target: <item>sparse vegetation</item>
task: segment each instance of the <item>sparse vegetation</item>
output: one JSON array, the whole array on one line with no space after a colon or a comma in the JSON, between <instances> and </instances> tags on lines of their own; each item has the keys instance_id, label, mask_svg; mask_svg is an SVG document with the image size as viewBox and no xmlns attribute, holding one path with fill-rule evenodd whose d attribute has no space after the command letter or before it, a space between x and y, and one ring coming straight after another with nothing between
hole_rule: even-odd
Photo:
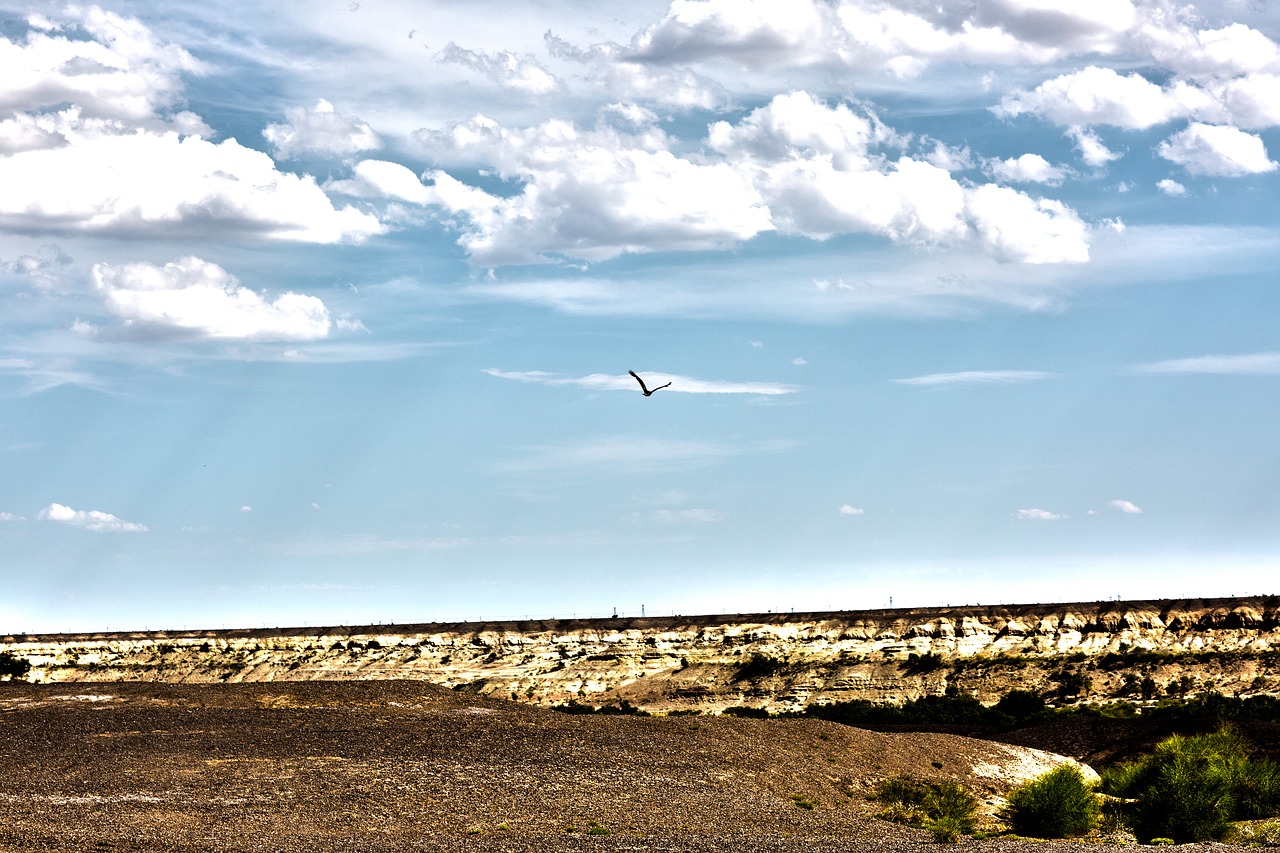
<instances>
[{"instance_id":1,"label":"sparse vegetation","mask_svg":"<svg viewBox=\"0 0 1280 853\"><path fill-rule=\"evenodd\" d=\"M1041 838L1062 838L1083 835L1089 832L1097 822L1099 814L1093 787L1076 766L1064 764L1014 790L1008 796L1008 821L1014 832L1020 835Z\"/></svg>"},{"instance_id":2,"label":"sparse vegetation","mask_svg":"<svg viewBox=\"0 0 1280 853\"><path fill-rule=\"evenodd\" d=\"M880 817L891 821L929 830L940 841L954 842L962 835L973 834L977 809L977 800L967 788L953 781L938 782L924 781L901 776L882 781L873 797L883 806Z\"/></svg>"},{"instance_id":3,"label":"sparse vegetation","mask_svg":"<svg viewBox=\"0 0 1280 853\"><path fill-rule=\"evenodd\" d=\"M0 678L22 679L26 677L32 667L28 659L14 655L10 651L0 652Z\"/></svg>"},{"instance_id":4,"label":"sparse vegetation","mask_svg":"<svg viewBox=\"0 0 1280 853\"><path fill-rule=\"evenodd\" d=\"M746 660L737 666L734 672L733 681L747 681L767 677L778 673L786 667L785 662L761 653L754 653Z\"/></svg>"}]
</instances>

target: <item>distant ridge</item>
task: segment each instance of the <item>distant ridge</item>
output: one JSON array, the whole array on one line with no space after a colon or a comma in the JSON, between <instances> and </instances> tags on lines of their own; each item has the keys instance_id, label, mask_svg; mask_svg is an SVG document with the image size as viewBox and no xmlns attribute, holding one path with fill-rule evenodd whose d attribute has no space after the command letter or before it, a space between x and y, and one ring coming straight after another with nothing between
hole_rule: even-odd
<instances>
[{"instance_id":1,"label":"distant ridge","mask_svg":"<svg viewBox=\"0 0 1280 853\"><path fill-rule=\"evenodd\" d=\"M856 701L895 703L936 695L970 696L991 705L1012 690L1032 691L1051 702L1142 701L1214 691L1232 695L1280 695L1280 596L1260 596L765 613L509 620L308 627L134 631L6 636L0 649L29 663L28 680L44 683L146 681L181 683L378 680L426 681L452 689L546 705L626 706L654 712L717 712L735 705L770 711L795 711L813 704Z\"/></svg>"},{"instance_id":2,"label":"distant ridge","mask_svg":"<svg viewBox=\"0 0 1280 853\"><path fill-rule=\"evenodd\" d=\"M925 607L876 608L823 611L778 611L680 615L573 617L323 625L250 628L197 628L70 632L34 632L0 635L0 643L55 639L64 641L110 638L128 639L241 637L369 635L404 633L515 631L537 631L586 628L649 629L680 626L753 623L782 625L792 623L873 621L915 619L931 616L1016 616L1059 611L1110 613L1227 608L1231 611L1242 604L1271 609L1280 604L1280 594L1246 596L997 604L952 605Z\"/></svg>"}]
</instances>

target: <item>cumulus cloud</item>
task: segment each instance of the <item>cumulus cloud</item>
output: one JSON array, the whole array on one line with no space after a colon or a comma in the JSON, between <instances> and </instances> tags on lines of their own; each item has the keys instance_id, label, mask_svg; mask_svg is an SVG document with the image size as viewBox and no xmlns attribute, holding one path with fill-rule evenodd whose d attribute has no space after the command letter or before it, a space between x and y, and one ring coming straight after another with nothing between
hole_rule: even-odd
<instances>
[{"instance_id":1,"label":"cumulus cloud","mask_svg":"<svg viewBox=\"0 0 1280 853\"><path fill-rule=\"evenodd\" d=\"M95 532L148 532L148 527L143 524L124 521L114 515L96 510L82 511L57 503L53 503L39 511L37 518L44 521L52 521L86 529Z\"/></svg>"},{"instance_id":2,"label":"cumulus cloud","mask_svg":"<svg viewBox=\"0 0 1280 853\"><path fill-rule=\"evenodd\" d=\"M838 513L843 516L861 516L865 514L865 512L863 508L853 506L849 504L843 504L838 509Z\"/></svg>"},{"instance_id":3,"label":"cumulus cloud","mask_svg":"<svg viewBox=\"0 0 1280 853\"><path fill-rule=\"evenodd\" d=\"M388 198L420 205L430 203L437 199L437 194L423 184L414 172L401 164L380 160L362 160L353 167L353 179L330 181L326 186L327 191L360 197L375 198Z\"/></svg>"},{"instance_id":4,"label":"cumulus cloud","mask_svg":"<svg viewBox=\"0 0 1280 853\"><path fill-rule=\"evenodd\" d=\"M1014 158L990 161L989 168L996 180L1008 182L1041 183L1053 186L1060 185L1069 173L1066 169L1051 164L1041 155L1030 153Z\"/></svg>"},{"instance_id":5,"label":"cumulus cloud","mask_svg":"<svg viewBox=\"0 0 1280 853\"><path fill-rule=\"evenodd\" d=\"M1208 96L1201 90L1183 81L1175 81L1166 88L1151 82L1136 72L1123 75L1111 68L1090 66L1082 70L1060 76L1041 84L1031 91L1016 90L1005 96L994 110L999 115L1010 117L1026 114L1042 116L1057 124L1068 127L1101 124L1113 125L1130 129L1143 129L1189 115L1196 109L1209 106Z\"/></svg>"},{"instance_id":6,"label":"cumulus cloud","mask_svg":"<svg viewBox=\"0 0 1280 853\"><path fill-rule=\"evenodd\" d=\"M286 110L286 123L270 124L263 131L263 135L271 144L276 157L283 159L295 157L301 153L311 151L327 154L344 155L381 148L382 143L378 136L367 123L357 118L344 116L337 112L331 103L320 98L312 109L293 107Z\"/></svg>"},{"instance_id":7,"label":"cumulus cloud","mask_svg":"<svg viewBox=\"0 0 1280 853\"><path fill-rule=\"evenodd\" d=\"M271 238L327 243L361 239L386 230L375 217L350 207L337 210L311 177L278 172L268 156L228 140L218 144L172 132L139 131L128 135L88 131L73 133L66 147L22 151L0 160L0 227L13 231L52 230L123 235L189 233L257 234Z\"/></svg>"},{"instance_id":8,"label":"cumulus cloud","mask_svg":"<svg viewBox=\"0 0 1280 853\"><path fill-rule=\"evenodd\" d=\"M91 6L66 8L61 22L35 16L29 18L27 31L19 41L0 36L0 66L6 70L0 86L0 109L23 113L44 110L69 103L78 105L89 118L143 122L154 121L157 113L176 103L183 89L182 75L206 73L208 67L177 45L161 42L139 21ZM89 38L70 36L78 31Z\"/></svg>"},{"instance_id":9,"label":"cumulus cloud","mask_svg":"<svg viewBox=\"0 0 1280 853\"><path fill-rule=\"evenodd\" d=\"M1161 179L1156 185L1159 190L1165 194L1171 196L1181 196L1186 194L1186 187L1182 184L1172 179Z\"/></svg>"},{"instance_id":10,"label":"cumulus cloud","mask_svg":"<svg viewBox=\"0 0 1280 853\"><path fill-rule=\"evenodd\" d=\"M1084 162L1091 167L1100 168L1113 161L1119 159L1122 155L1107 148L1096 132L1088 128L1074 127L1068 130L1067 134L1074 142L1076 148Z\"/></svg>"},{"instance_id":11,"label":"cumulus cloud","mask_svg":"<svg viewBox=\"0 0 1280 853\"><path fill-rule=\"evenodd\" d=\"M230 139L215 144L205 139L211 132L200 117L185 111L173 112L183 94L183 75L203 73L207 68L181 48L161 42L140 22L94 8L68 8L59 22L33 16L22 40L0 37L0 117L0 228L16 233L85 232L122 236L192 234L253 235L318 242L356 240L385 230L375 217L351 208L336 210L312 178L277 171L270 157Z\"/></svg>"},{"instance_id":12,"label":"cumulus cloud","mask_svg":"<svg viewBox=\"0 0 1280 853\"><path fill-rule=\"evenodd\" d=\"M629 135L605 126L586 131L564 121L550 121L529 129L510 129L482 116L432 132L420 132L416 137L442 163L491 169L524 185L519 194L496 196L436 169L426 176L435 203L459 220L462 244L474 262L489 265L537 261L559 254L593 261L628 252L725 248L770 230L820 239L847 233L870 233L913 245L938 246L974 241L1000 260L1033 263L1079 262L1089 259L1089 229L1072 209L1053 199L1038 199L1006 187L962 183L934 164L904 156L890 158L880 149L900 147L908 141L871 115L842 104L827 106L803 91L778 96L735 123L719 121L709 128L704 155L683 157L671 151L673 142L656 129Z\"/></svg>"},{"instance_id":13,"label":"cumulus cloud","mask_svg":"<svg viewBox=\"0 0 1280 853\"><path fill-rule=\"evenodd\" d=\"M509 130L482 116L435 134L420 134L418 138L443 160L488 162L504 176L524 182L523 192L502 198L468 185L439 170L427 174L439 206L464 220L461 243L476 263L489 265L536 262L555 252L589 260L601 260L629 251L721 249L771 228L768 212L749 180L727 163L699 163L678 157L664 148L666 140L659 133L630 135L605 127L585 131L565 121L549 121L528 130Z\"/></svg>"},{"instance_id":14,"label":"cumulus cloud","mask_svg":"<svg viewBox=\"0 0 1280 853\"><path fill-rule=\"evenodd\" d=\"M1000 65L1024 62L1047 63L1071 57L1136 55L1183 76L1222 78L1277 68L1277 45L1263 33L1239 23L1216 29L1196 29L1197 16L1191 7L1157 2L1093 2L1065 5L1039 0L1015 3L955 4L888 4L871 0L846 0L831 4L806 0L673 0L662 20L637 32L628 50L630 56L649 62L682 63L725 59L751 69L816 66L880 70L899 77L916 76L936 62Z\"/></svg>"},{"instance_id":15,"label":"cumulus cloud","mask_svg":"<svg viewBox=\"0 0 1280 853\"><path fill-rule=\"evenodd\" d=\"M820 61L829 45L829 15L826 5L805 0L673 0L661 21L643 30L633 39L630 55L649 62L684 63L712 58L731 58L748 67L758 68Z\"/></svg>"},{"instance_id":16,"label":"cumulus cloud","mask_svg":"<svg viewBox=\"0 0 1280 853\"><path fill-rule=\"evenodd\" d=\"M1017 509L1014 514L1014 518L1020 520L1043 521L1054 521L1068 519L1067 515L1053 512L1038 508Z\"/></svg>"},{"instance_id":17,"label":"cumulus cloud","mask_svg":"<svg viewBox=\"0 0 1280 853\"><path fill-rule=\"evenodd\" d=\"M1175 134L1157 147L1157 154L1163 158L1180 165L1190 174L1232 177L1275 171L1279 164L1269 159L1261 137L1230 126L1219 126L1193 123L1185 129Z\"/></svg>"},{"instance_id":18,"label":"cumulus cloud","mask_svg":"<svg viewBox=\"0 0 1280 853\"><path fill-rule=\"evenodd\" d=\"M504 89L520 92L534 96L547 96L561 89L560 81L534 58L526 56L519 56L509 51L502 51L491 54L483 51L465 49L451 42L436 55L437 62L460 65L472 69Z\"/></svg>"},{"instance_id":19,"label":"cumulus cloud","mask_svg":"<svg viewBox=\"0 0 1280 853\"><path fill-rule=\"evenodd\" d=\"M328 336L331 323L328 312L320 298L287 292L269 303L263 296L241 285L236 278L217 265L189 255L162 267L143 262L120 265L95 264L93 271L95 285L110 313L121 321L126 334L137 337L171 337L231 340L314 340Z\"/></svg>"},{"instance_id":20,"label":"cumulus cloud","mask_svg":"<svg viewBox=\"0 0 1280 853\"><path fill-rule=\"evenodd\" d=\"M8 512L0 512L0 522L14 522L25 521L24 517Z\"/></svg>"},{"instance_id":21,"label":"cumulus cloud","mask_svg":"<svg viewBox=\"0 0 1280 853\"><path fill-rule=\"evenodd\" d=\"M755 394L773 396L795 393L801 389L797 386L774 383L750 382L730 382L698 379L685 376L655 372L643 372L646 383L651 388L671 381L671 387L662 390L663 394L669 392L700 394ZM592 374L581 377L564 377L556 374L539 371L504 371L496 369L484 369L485 373L498 378L547 385L580 387L592 390L639 392L639 387L635 379L628 374Z\"/></svg>"},{"instance_id":22,"label":"cumulus cloud","mask_svg":"<svg viewBox=\"0 0 1280 853\"><path fill-rule=\"evenodd\" d=\"M1280 76L1270 73L1251 74L1230 79L1197 81L1176 78L1160 86L1135 72L1123 75L1111 68L1092 66L1045 82L1030 91L1016 90L1006 95L993 111L1007 118L1023 115L1035 115L1067 128L1086 161L1095 166L1114 158L1088 129L1089 125L1111 125L1135 131L1181 120L1192 120L1192 128L1208 124L1253 129L1280 126Z\"/></svg>"},{"instance_id":23,"label":"cumulus cloud","mask_svg":"<svg viewBox=\"0 0 1280 853\"><path fill-rule=\"evenodd\" d=\"M1123 513L1128 514L1142 514L1143 510L1130 501L1121 499L1116 499L1108 502L1108 506L1118 510Z\"/></svg>"}]
</instances>

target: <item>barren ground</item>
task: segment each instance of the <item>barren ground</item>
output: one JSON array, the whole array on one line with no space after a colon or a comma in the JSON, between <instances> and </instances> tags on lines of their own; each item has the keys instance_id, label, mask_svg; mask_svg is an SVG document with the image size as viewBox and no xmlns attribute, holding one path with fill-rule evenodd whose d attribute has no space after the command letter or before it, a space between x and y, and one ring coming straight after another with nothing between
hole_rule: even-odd
<instances>
[{"instance_id":1,"label":"barren ground","mask_svg":"<svg viewBox=\"0 0 1280 853\"><path fill-rule=\"evenodd\" d=\"M1038 773L1060 758L1033 750L945 734L872 732L814 720L757 720L720 717L634 717L572 716L540 708L452 691L422 682L370 681L217 685L0 683L0 850L231 850L792 851L912 850L933 845L926 833L878 820L864 794L879 778L901 773L930 778L956 778L982 792L992 802L1022 775ZM1080 850L1080 846L984 840L984 850Z\"/></svg>"}]
</instances>

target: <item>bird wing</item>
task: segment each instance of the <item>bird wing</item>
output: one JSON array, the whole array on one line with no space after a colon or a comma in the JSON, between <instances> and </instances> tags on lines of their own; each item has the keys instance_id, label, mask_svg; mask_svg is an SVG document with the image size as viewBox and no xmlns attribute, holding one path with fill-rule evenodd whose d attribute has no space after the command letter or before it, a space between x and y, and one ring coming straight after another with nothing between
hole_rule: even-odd
<instances>
[{"instance_id":1,"label":"bird wing","mask_svg":"<svg viewBox=\"0 0 1280 853\"><path fill-rule=\"evenodd\" d=\"M629 374L636 379L643 391L648 392L648 389L641 377L634 372L629 370Z\"/></svg>"}]
</instances>

